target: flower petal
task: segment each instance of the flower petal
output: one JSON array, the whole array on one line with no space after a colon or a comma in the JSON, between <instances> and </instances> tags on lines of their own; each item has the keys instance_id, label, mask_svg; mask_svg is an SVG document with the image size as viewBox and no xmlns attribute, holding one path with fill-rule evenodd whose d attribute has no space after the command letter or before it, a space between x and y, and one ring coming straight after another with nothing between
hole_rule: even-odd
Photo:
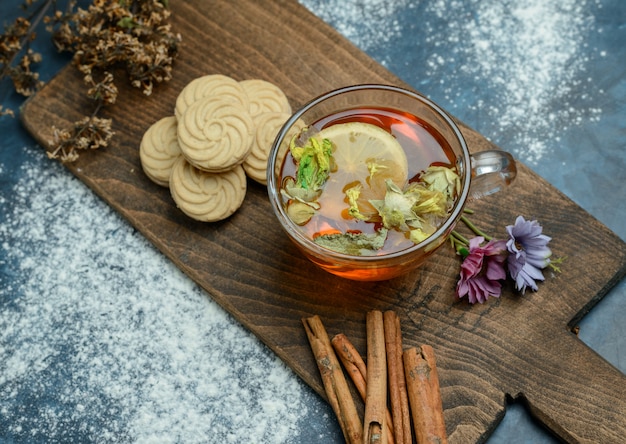
<instances>
[{"instance_id":1,"label":"flower petal","mask_svg":"<svg viewBox=\"0 0 626 444\"><path fill-rule=\"evenodd\" d=\"M460 278L457 284L456 291L458 297L461 298L467 296L469 303L473 304L477 302L484 303L490 296L495 297L500 297L502 287L499 281L506 278L506 272L504 268L504 262L506 258L503 253L506 251L506 241L492 240L482 247L481 245L484 241L483 237L478 236L469 241L469 253L462 263L461 266Z\"/></svg>"}]
</instances>

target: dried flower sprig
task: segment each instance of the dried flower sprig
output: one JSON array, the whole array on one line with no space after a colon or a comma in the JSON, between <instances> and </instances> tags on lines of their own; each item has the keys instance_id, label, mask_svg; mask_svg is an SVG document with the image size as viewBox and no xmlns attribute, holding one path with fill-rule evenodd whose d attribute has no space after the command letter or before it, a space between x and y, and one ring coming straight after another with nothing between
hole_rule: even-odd
<instances>
[{"instance_id":1,"label":"dried flower sprig","mask_svg":"<svg viewBox=\"0 0 626 444\"><path fill-rule=\"evenodd\" d=\"M74 12L64 13L57 10L54 16L46 19L53 34L53 41L59 50L73 52L73 63L85 76L87 83L96 78L98 72L112 72L114 68L123 68L133 86L139 88L147 95L151 94L155 85L170 80L172 75L172 65L177 54L181 36L172 32L169 22L170 12L167 8L167 2L158 0L134 0L130 1L108 0L95 0L87 10L79 8Z\"/></svg>"},{"instance_id":2,"label":"dried flower sprig","mask_svg":"<svg viewBox=\"0 0 626 444\"><path fill-rule=\"evenodd\" d=\"M454 230L450 239L453 246L462 259L460 277L456 289L456 294L459 299L467 296L469 303L484 302L490 297L499 297L501 293L501 281L506 279L507 273L515 283L515 288L523 294L527 288L538 291L537 281L544 281L544 276L542 270L549 267L558 272L560 271L558 266L565 258L551 259L552 252L548 245L551 238L543 234L541 225L535 220L528 221L518 215L514 225L507 226L508 240L496 240L488 236L475 226L467 217L463 216L461 220L477 236L469 240Z\"/></svg>"},{"instance_id":3,"label":"dried flower sprig","mask_svg":"<svg viewBox=\"0 0 626 444\"><path fill-rule=\"evenodd\" d=\"M0 81L7 77L11 79L14 88L17 93L27 97L32 95L44 85L37 72L33 71L33 66L41 62L42 58L40 54L35 52L30 47L30 43L36 39L35 29L41 21L51 5L53 1L47 1L27 17L18 17L10 24L5 27L0 38ZM0 116L5 115L14 116L13 110L8 109L0 110ZM22 8L27 9L35 0L27 0Z\"/></svg>"},{"instance_id":4,"label":"dried flower sprig","mask_svg":"<svg viewBox=\"0 0 626 444\"><path fill-rule=\"evenodd\" d=\"M48 143L56 148L48 152L48 157L61 160L63 163L75 161L79 156L78 151L83 150L92 150L108 146L108 145L114 134L111 128L112 120L108 119L99 118L94 115L75 122L71 130L63 129L59 129L53 126L53 139Z\"/></svg>"},{"instance_id":5,"label":"dried flower sprig","mask_svg":"<svg viewBox=\"0 0 626 444\"><path fill-rule=\"evenodd\" d=\"M67 0L65 11L57 8L57 0L45 0L29 18L19 18L6 29L0 40L0 79L10 75L17 92L27 97L43 86L38 73L32 71L32 66L41 61L41 56L28 48L29 42L35 39L34 29L43 19L52 35L53 41L59 50L73 52L72 62L83 75L87 97L94 101L94 110L90 116L79 120L68 130L54 128L49 156L70 163L78 158L78 151L107 146L112 137L111 120L97 117L102 108L115 103L118 95L118 80L113 73L125 72L130 84L148 95L152 94L155 85L171 80L173 63L178 53L181 36L173 32L169 23L170 13L167 0L94 0L87 9L77 8L77 0ZM0 108L0 116L13 114L13 110ZM27 9L38 0L26 0L23 9ZM52 7L56 8L51 16L46 16L47 11ZM15 63L20 53L23 57Z\"/></svg>"},{"instance_id":6,"label":"dried flower sprig","mask_svg":"<svg viewBox=\"0 0 626 444\"><path fill-rule=\"evenodd\" d=\"M173 62L177 55L181 36L172 32L168 21L170 14L167 1L161 0L94 0L87 10L79 8L74 11L75 1L70 1L71 9L67 12L56 11L53 17L47 17L48 28L53 34L53 40L58 49L73 52L73 63L84 76L84 81L88 88L87 96L96 102L96 110L91 117L76 122L72 131L55 131L51 156L60 158L63 163L77 159L77 150L92 149L107 146L113 134L110 120L96 118L99 108L116 103L118 92L114 72L124 69L132 86L141 89L146 96L152 94L155 84L171 80Z\"/></svg>"}]
</instances>

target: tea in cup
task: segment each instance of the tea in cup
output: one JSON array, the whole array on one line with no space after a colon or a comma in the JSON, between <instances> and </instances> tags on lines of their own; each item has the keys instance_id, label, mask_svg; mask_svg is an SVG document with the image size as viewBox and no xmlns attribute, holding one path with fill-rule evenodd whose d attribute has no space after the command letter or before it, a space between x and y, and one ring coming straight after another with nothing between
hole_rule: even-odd
<instances>
[{"instance_id":1,"label":"tea in cup","mask_svg":"<svg viewBox=\"0 0 626 444\"><path fill-rule=\"evenodd\" d=\"M274 211L284 231L310 260L326 271L345 278L368 281L386 280L416 269L446 240L460 218L467 200L494 193L513 180L516 173L515 162L509 153L497 150L470 154L461 132L451 117L432 101L412 91L388 85L355 85L332 91L313 100L298 111L284 124L273 145L268 162L268 193Z\"/></svg>"}]
</instances>

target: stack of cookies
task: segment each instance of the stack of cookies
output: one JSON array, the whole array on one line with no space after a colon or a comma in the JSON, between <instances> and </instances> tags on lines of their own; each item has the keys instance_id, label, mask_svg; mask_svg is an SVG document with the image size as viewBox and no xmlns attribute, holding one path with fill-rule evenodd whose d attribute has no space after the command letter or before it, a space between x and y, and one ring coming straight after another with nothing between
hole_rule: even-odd
<instances>
[{"instance_id":1,"label":"stack of cookies","mask_svg":"<svg viewBox=\"0 0 626 444\"><path fill-rule=\"evenodd\" d=\"M176 205L188 216L200 221L211 222L225 219L234 213L242 204L246 193L247 183L246 176L262 184L266 185L266 171L268 156L274 139L282 126L291 114L291 107L283 91L272 83L258 79L246 80L239 82L227 76L215 74L194 79L182 90L177 98L174 115L165 117L152 125L143 136L140 146L140 160L144 172L153 182L169 188Z\"/></svg>"}]
</instances>

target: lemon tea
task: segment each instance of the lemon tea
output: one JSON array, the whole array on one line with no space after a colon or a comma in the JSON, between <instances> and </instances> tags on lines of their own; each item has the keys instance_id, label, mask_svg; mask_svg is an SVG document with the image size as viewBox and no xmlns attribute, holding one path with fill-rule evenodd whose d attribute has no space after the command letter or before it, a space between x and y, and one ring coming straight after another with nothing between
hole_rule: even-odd
<instances>
[{"instance_id":1,"label":"lemon tea","mask_svg":"<svg viewBox=\"0 0 626 444\"><path fill-rule=\"evenodd\" d=\"M390 85L364 84L343 87L323 94L311 100L292 115L279 132L272 146L268 160L267 174L268 196L280 227L306 258L327 272L349 279L365 281L385 280L416 270L444 244L462 216L464 207L470 196L474 199L497 192L509 184L516 177L516 166L511 154L498 150L488 150L470 154L462 133L452 118L438 105L416 92ZM334 146L324 140L324 136L362 145L366 164L364 178L362 165L348 172L350 156L339 152L339 143ZM336 240L354 240L358 248L364 240L367 248L350 249L339 251L326 246L336 247ZM321 195L334 180L339 190L325 202ZM382 158L368 159L367 152L373 149L370 144L381 147ZM418 227L423 220L440 224L433 233L426 226ZM351 179L340 188L339 180L343 177ZM401 187L397 182L405 177L407 182ZM292 272L301 272L290 265L285 265ZM381 181L386 187L381 200ZM440 193L447 197L443 207ZM397 243L391 237L399 238Z\"/></svg>"},{"instance_id":2,"label":"lemon tea","mask_svg":"<svg viewBox=\"0 0 626 444\"><path fill-rule=\"evenodd\" d=\"M436 129L415 115L384 107L359 107L340 111L319 119L294 138L294 144L303 146L312 138L317 138L316 144L329 139L333 148L329 152L329 172L309 203L310 193L294 192L303 161L295 158L293 150L287 152L280 170L281 195L288 214L305 236L322 246L343 253L361 256L379 256L394 253L411 247L433 234L448 217L459 190L457 184L446 204L435 213L416 215L412 212L409 219L390 222L384 218L387 210L390 219L394 219L396 210L385 205L387 200L392 201L406 190L424 189L423 199L434 199L424 185L424 173L438 167L456 176L456 157L449 143ZM421 227L417 239L413 235L416 224ZM390 190L398 196L389 196ZM415 215L423 220L415 220Z\"/></svg>"}]
</instances>

